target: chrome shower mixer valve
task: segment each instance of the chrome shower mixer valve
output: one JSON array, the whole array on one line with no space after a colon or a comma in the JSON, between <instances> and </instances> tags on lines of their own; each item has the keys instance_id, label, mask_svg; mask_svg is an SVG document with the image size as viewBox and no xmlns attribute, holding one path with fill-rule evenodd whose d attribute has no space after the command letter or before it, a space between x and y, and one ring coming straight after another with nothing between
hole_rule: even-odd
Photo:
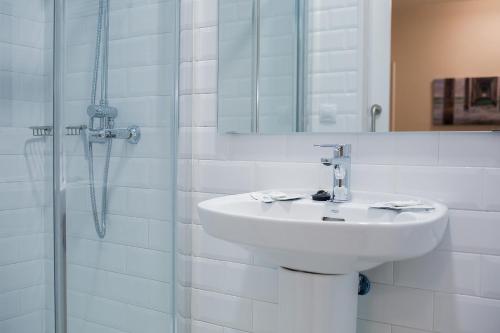
<instances>
[{"instance_id":1,"label":"chrome shower mixer valve","mask_svg":"<svg viewBox=\"0 0 500 333\"><path fill-rule=\"evenodd\" d=\"M87 136L89 143L97 143L102 144L106 143L107 139L125 139L131 144L137 144L140 140L141 135L140 128L134 125L126 128L114 128L114 120L118 115L118 109L106 104L93 104L87 107L87 113L89 117L89 126L86 131ZM94 120L99 118L99 127L94 127Z\"/></svg>"},{"instance_id":2,"label":"chrome shower mixer valve","mask_svg":"<svg viewBox=\"0 0 500 333\"><path fill-rule=\"evenodd\" d=\"M94 143L98 143L105 144L107 139L123 139L127 140L131 144L137 144L140 140L141 134L139 126L131 126L127 128L115 128L93 129L87 129L87 135L89 142Z\"/></svg>"}]
</instances>

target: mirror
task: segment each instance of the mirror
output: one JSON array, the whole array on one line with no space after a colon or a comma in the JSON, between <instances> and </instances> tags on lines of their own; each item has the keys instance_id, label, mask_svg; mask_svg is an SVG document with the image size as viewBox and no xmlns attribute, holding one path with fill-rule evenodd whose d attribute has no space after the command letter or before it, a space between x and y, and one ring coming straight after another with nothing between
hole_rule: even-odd
<instances>
[{"instance_id":1,"label":"mirror","mask_svg":"<svg viewBox=\"0 0 500 333\"><path fill-rule=\"evenodd\" d=\"M500 130L500 44L494 37L500 26L500 1L494 0L219 0L218 105L218 133L261 133L266 134L302 132L472 131Z\"/></svg>"}]
</instances>

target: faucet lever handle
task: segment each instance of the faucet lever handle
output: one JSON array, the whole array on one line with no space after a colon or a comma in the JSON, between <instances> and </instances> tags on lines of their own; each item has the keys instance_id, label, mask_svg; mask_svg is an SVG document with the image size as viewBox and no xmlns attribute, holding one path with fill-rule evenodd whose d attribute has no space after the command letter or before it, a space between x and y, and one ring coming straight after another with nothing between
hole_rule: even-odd
<instances>
[{"instance_id":1,"label":"faucet lever handle","mask_svg":"<svg viewBox=\"0 0 500 333\"><path fill-rule=\"evenodd\" d=\"M314 147L325 148L332 148L339 149L344 147L348 147L352 145L349 144L314 144Z\"/></svg>"},{"instance_id":2,"label":"faucet lever handle","mask_svg":"<svg viewBox=\"0 0 500 333\"><path fill-rule=\"evenodd\" d=\"M314 147L325 148L337 148L342 145L339 144L314 144Z\"/></svg>"},{"instance_id":3,"label":"faucet lever handle","mask_svg":"<svg viewBox=\"0 0 500 333\"><path fill-rule=\"evenodd\" d=\"M351 151L351 144L315 144L314 147L325 148L333 148L334 153L334 157L350 157Z\"/></svg>"},{"instance_id":4,"label":"faucet lever handle","mask_svg":"<svg viewBox=\"0 0 500 333\"><path fill-rule=\"evenodd\" d=\"M333 148L333 150L335 154L338 153L343 145L337 144L315 144L314 147L323 148ZM323 161L321 162L326 165L328 164L323 163Z\"/></svg>"}]
</instances>

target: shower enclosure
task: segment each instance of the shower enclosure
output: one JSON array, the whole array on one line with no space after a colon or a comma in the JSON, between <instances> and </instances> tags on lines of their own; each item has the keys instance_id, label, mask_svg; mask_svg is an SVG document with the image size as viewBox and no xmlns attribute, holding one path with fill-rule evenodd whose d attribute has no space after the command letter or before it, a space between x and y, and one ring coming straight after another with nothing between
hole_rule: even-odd
<instances>
[{"instance_id":1,"label":"shower enclosure","mask_svg":"<svg viewBox=\"0 0 500 333\"><path fill-rule=\"evenodd\" d=\"M174 237L176 169L178 37L179 0L5 0L0 2L0 333L165 333L174 332L175 323L174 308Z\"/></svg>"}]
</instances>

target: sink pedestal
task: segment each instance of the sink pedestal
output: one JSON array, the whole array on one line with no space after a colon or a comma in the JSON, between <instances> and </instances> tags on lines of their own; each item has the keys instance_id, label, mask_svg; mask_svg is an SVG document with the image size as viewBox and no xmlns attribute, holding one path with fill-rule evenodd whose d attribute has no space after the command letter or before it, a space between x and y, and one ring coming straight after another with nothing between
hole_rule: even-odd
<instances>
[{"instance_id":1,"label":"sink pedestal","mask_svg":"<svg viewBox=\"0 0 500 333\"><path fill-rule=\"evenodd\" d=\"M344 275L325 275L301 272L280 268L279 273L279 333L356 333L358 287L359 281L358 272Z\"/></svg>"}]
</instances>

